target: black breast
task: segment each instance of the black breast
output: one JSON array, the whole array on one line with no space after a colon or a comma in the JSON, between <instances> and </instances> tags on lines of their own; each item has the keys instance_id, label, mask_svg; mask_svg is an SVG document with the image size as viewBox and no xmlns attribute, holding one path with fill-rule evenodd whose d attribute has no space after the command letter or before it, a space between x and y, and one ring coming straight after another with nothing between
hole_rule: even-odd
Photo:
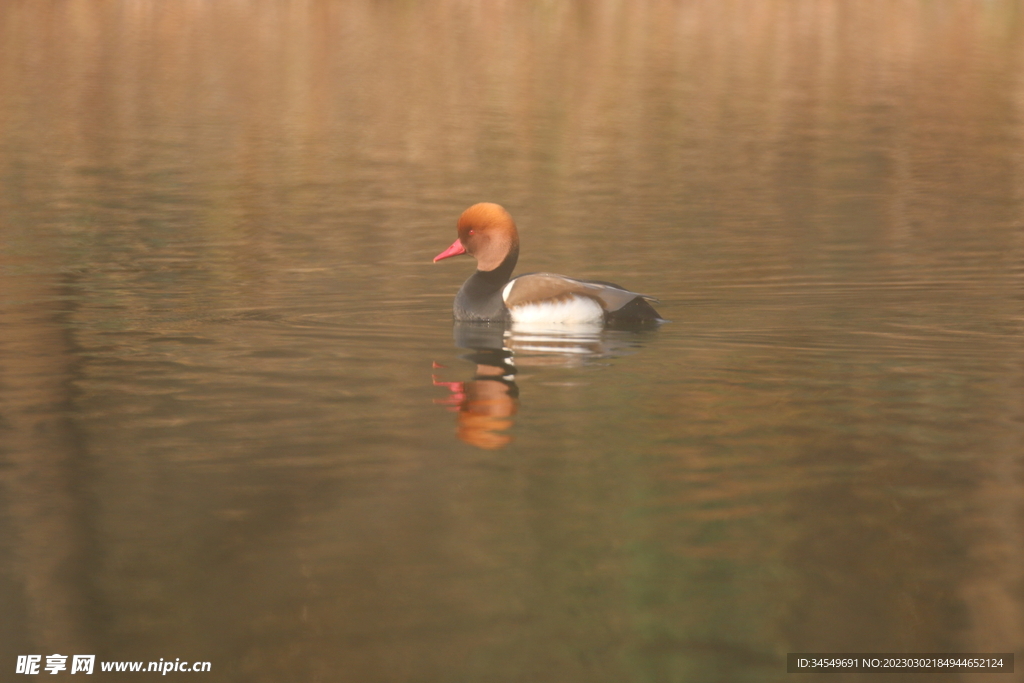
<instances>
[{"instance_id":1,"label":"black breast","mask_svg":"<svg viewBox=\"0 0 1024 683\"><path fill-rule=\"evenodd\" d=\"M507 275L503 276L494 272L476 271L463 285L456 296L453 308L455 321L508 321L508 311L504 304L501 290L508 281Z\"/></svg>"}]
</instances>

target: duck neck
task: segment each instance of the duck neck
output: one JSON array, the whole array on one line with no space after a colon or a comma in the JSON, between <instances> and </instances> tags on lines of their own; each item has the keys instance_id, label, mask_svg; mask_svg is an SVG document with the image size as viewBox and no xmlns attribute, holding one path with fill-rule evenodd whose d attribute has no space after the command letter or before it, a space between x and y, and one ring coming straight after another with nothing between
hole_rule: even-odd
<instances>
[{"instance_id":1,"label":"duck neck","mask_svg":"<svg viewBox=\"0 0 1024 683\"><path fill-rule=\"evenodd\" d=\"M507 319L507 311L500 291L508 282L515 267L518 257L518 249L513 249L497 267L490 271L477 270L463 285L456 297L454 308L456 320L501 321Z\"/></svg>"},{"instance_id":2,"label":"duck neck","mask_svg":"<svg viewBox=\"0 0 1024 683\"><path fill-rule=\"evenodd\" d=\"M500 264L495 268L489 271L477 270L475 276L487 283L496 285L499 289L505 285L509 280L518 260L519 252L518 246L516 243Z\"/></svg>"}]
</instances>

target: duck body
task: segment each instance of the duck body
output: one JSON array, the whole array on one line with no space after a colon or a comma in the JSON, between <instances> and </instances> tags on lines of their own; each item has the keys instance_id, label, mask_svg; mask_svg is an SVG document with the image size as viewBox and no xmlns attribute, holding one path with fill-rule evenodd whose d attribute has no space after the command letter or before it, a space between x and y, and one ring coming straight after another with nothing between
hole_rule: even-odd
<instances>
[{"instance_id":1,"label":"duck body","mask_svg":"<svg viewBox=\"0 0 1024 683\"><path fill-rule=\"evenodd\" d=\"M498 204L480 203L464 211L458 222L459 238L446 250L433 259L436 261L467 253L477 259L478 268L461 287L455 299L453 311L456 321L507 322L526 324L640 324L661 322L661 317L651 304L655 299L626 289L609 282L577 279L550 273L534 273L511 277L519 256L518 232L510 215Z\"/></svg>"}]
</instances>

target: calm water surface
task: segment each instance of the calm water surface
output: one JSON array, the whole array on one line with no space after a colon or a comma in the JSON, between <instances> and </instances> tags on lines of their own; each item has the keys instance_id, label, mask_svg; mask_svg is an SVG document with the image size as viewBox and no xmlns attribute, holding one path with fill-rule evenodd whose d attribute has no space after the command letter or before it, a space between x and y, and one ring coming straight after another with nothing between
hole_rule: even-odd
<instances>
[{"instance_id":1,"label":"calm water surface","mask_svg":"<svg viewBox=\"0 0 1024 683\"><path fill-rule=\"evenodd\" d=\"M0 4L0 670L13 671L17 654L96 654L99 660L207 660L214 681L547 681L554 682L784 681L787 651L1021 652L1024 647L1022 496L1024 430L1024 25L1014 2L493 2L11 1ZM452 241L457 214L474 201L499 201L516 216L524 243L519 272L546 270L617 282L660 298L667 324L650 331L579 331L573 336L452 327L450 301L472 266L468 258L430 263ZM933 674L929 681L975 681L969 674Z\"/></svg>"}]
</instances>

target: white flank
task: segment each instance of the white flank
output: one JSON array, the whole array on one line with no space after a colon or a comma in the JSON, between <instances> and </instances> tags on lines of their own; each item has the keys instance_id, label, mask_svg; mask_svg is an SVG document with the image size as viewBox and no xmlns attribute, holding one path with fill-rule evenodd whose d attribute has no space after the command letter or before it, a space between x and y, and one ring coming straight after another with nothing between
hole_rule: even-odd
<instances>
[{"instance_id":1,"label":"white flank","mask_svg":"<svg viewBox=\"0 0 1024 683\"><path fill-rule=\"evenodd\" d=\"M588 297L573 296L569 299L562 301L533 303L520 305L510 308L510 313L513 323L519 326L578 325L590 325L603 323L604 315L601 305L596 301Z\"/></svg>"}]
</instances>

